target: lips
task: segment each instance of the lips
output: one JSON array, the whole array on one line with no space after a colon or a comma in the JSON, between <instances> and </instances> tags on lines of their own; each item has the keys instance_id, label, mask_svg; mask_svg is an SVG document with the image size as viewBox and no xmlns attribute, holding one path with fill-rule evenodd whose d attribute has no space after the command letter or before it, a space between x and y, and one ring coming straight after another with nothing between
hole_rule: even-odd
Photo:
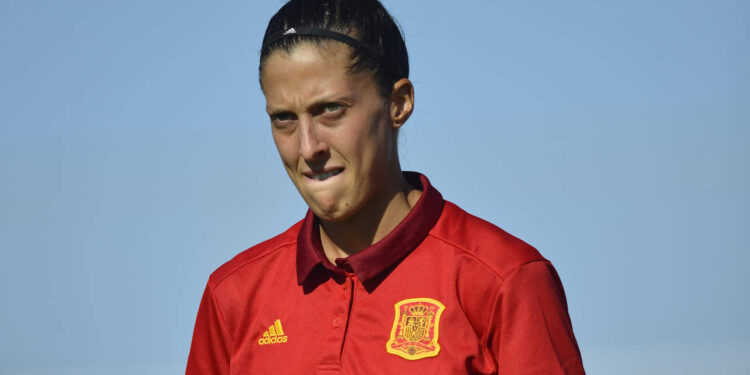
<instances>
[{"instance_id":1,"label":"lips","mask_svg":"<svg viewBox=\"0 0 750 375\"><path fill-rule=\"evenodd\" d=\"M337 175L343 172L344 168L332 168L327 170L315 171L307 172L303 173L307 178L319 181L323 181L329 178Z\"/></svg>"}]
</instances>

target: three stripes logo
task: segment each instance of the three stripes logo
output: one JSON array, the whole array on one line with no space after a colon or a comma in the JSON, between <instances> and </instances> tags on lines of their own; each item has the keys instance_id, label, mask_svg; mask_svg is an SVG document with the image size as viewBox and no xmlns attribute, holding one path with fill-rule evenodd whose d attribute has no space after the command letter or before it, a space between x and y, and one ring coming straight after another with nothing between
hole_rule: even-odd
<instances>
[{"instance_id":1,"label":"three stripes logo","mask_svg":"<svg viewBox=\"0 0 750 375\"><path fill-rule=\"evenodd\" d=\"M274 324L269 327L268 330L263 333L263 337L258 340L258 345L265 345L272 344L283 343L287 342L288 337L284 333L280 320L281 319L276 319Z\"/></svg>"}]
</instances>

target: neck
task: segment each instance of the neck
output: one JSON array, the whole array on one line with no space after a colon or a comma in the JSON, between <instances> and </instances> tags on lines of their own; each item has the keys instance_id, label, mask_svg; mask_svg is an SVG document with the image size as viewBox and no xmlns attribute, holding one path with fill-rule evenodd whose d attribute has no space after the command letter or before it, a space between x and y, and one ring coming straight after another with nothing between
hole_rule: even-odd
<instances>
[{"instance_id":1,"label":"neck","mask_svg":"<svg viewBox=\"0 0 750 375\"><path fill-rule=\"evenodd\" d=\"M334 262L336 258L343 258L354 254L368 247L377 242L389 233L404 219L421 195L421 191L414 188L406 181L399 170L398 175L391 180L396 182L384 192L376 193L380 198L369 203L353 216L339 222L332 222L320 221L320 233L321 243L325 254L329 261Z\"/></svg>"}]
</instances>

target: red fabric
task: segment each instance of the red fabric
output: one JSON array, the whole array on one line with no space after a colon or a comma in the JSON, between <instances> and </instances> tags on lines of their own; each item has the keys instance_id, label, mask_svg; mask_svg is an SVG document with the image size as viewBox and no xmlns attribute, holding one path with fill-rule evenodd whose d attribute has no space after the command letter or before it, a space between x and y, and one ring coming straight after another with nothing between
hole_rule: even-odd
<instances>
[{"instance_id":1,"label":"red fabric","mask_svg":"<svg viewBox=\"0 0 750 375\"><path fill-rule=\"evenodd\" d=\"M361 263L356 254L335 266L320 258L319 244L314 241L317 228L311 215L276 237L243 252L211 274L199 311L186 373L190 375L342 373L347 374L384 374L407 373L445 374L584 374L581 359L571 326L562 285L552 265L530 246L489 223L468 214L453 204L442 200L426 178L421 177L422 196L408 217L392 232L397 234L377 251L366 250ZM395 322L409 322L396 316L395 304L415 298L425 298L443 305L442 314L428 319L427 332L438 335L437 346L426 345L428 356L412 360L388 351L385 346L395 337L400 344L404 336L391 335ZM438 222L422 231L423 220L428 221L434 207L440 207ZM420 314L438 305L425 302L408 314ZM380 271L374 274L363 259L367 259ZM405 243L406 249L391 249ZM419 327L413 320L408 327Z\"/></svg>"}]
</instances>

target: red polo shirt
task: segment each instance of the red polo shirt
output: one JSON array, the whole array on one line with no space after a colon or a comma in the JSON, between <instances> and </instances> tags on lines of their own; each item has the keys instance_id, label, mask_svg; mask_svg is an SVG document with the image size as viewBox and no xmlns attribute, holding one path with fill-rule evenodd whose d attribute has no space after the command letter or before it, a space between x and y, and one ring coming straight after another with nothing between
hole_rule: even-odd
<instances>
[{"instance_id":1,"label":"red polo shirt","mask_svg":"<svg viewBox=\"0 0 750 375\"><path fill-rule=\"evenodd\" d=\"M332 265L325 257L320 242L317 219L311 212L301 221L279 235L241 253L212 273L200 304L186 374L191 375L262 374L584 374L582 362L570 322L562 285L552 265L529 245L489 223L471 215L444 199L423 175L405 173L411 184L424 192L405 219L380 242Z\"/></svg>"}]
</instances>

